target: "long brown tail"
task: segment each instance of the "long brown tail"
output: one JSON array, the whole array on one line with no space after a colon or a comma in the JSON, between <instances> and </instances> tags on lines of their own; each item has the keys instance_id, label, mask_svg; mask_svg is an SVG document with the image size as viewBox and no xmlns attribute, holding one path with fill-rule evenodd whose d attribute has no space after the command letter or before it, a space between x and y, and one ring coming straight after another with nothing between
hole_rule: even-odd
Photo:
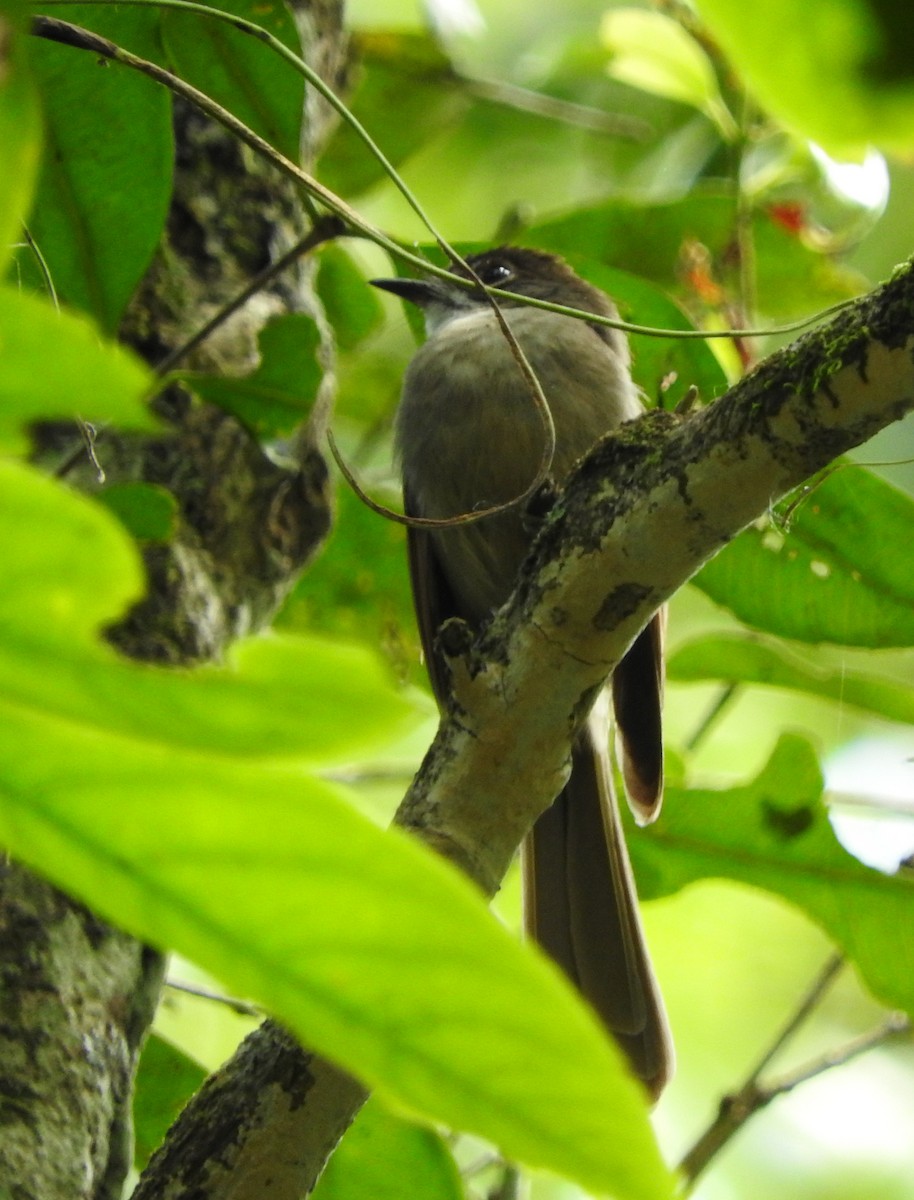
<instances>
[{"instance_id":1,"label":"long brown tail","mask_svg":"<svg viewBox=\"0 0 914 1200\"><path fill-rule=\"evenodd\" d=\"M583 730L573 751L572 772L567 785L551 807L539 818L525 844L523 857L526 924L529 932L565 972L597 1012L628 1057L633 1070L656 1098L673 1072L674 1058L668 1023L644 939L635 888L611 778L605 718L595 713Z\"/></svg>"}]
</instances>

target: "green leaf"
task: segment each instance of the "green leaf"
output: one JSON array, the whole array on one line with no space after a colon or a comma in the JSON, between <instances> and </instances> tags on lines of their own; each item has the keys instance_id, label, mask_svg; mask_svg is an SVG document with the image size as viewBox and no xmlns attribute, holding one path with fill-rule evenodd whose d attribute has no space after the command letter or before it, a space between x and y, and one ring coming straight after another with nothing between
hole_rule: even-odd
<instances>
[{"instance_id":1,"label":"green leaf","mask_svg":"<svg viewBox=\"0 0 914 1200\"><path fill-rule=\"evenodd\" d=\"M865 866L843 849L834 834L822 798L822 778L814 751L802 737L785 734L758 777L745 786L719 791L669 788L663 813L648 835L630 839L642 894L651 897L671 893L698 879L713 877L732 879L774 892L804 910L856 964L873 994L890 1006L914 1010L914 877L905 872L891 877Z\"/></svg>"},{"instance_id":2,"label":"green leaf","mask_svg":"<svg viewBox=\"0 0 914 1200\"><path fill-rule=\"evenodd\" d=\"M728 635L711 635L693 640L678 648L667 662L667 675L670 680L683 683L719 680L735 684L752 683L795 691L830 699L842 705L850 705L891 720L914 724L914 692L909 685L851 671L826 669L808 663L777 646L757 639Z\"/></svg>"},{"instance_id":3,"label":"green leaf","mask_svg":"<svg viewBox=\"0 0 914 1200\"><path fill-rule=\"evenodd\" d=\"M762 107L797 132L816 141L834 154L854 157L872 144L904 154L914 149L914 122L910 119L914 100L914 69L911 62L910 15L906 6L863 0L821 0L804 6L800 21L793 0L769 0L764 4L748 5L741 0L698 0L698 6L711 32Z\"/></svg>"},{"instance_id":4,"label":"green leaf","mask_svg":"<svg viewBox=\"0 0 914 1200\"><path fill-rule=\"evenodd\" d=\"M299 158L305 91L304 78L265 43L221 21L171 9L162 14L162 29L166 52L176 73L224 107L295 163ZM295 53L301 56L301 45L292 16L281 0L221 0L212 7L240 16L265 28Z\"/></svg>"},{"instance_id":5,"label":"green leaf","mask_svg":"<svg viewBox=\"0 0 914 1200\"><path fill-rule=\"evenodd\" d=\"M96 495L96 499L112 512L135 538L145 541L167 541L174 535L178 513L178 506L175 497L163 487L143 482L126 482L104 487Z\"/></svg>"},{"instance_id":6,"label":"green leaf","mask_svg":"<svg viewBox=\"0 0 914 1200\"><path fill-rule=\"evenodd\" d=\"M814 643L825 642L874 648L914 645L914 573L910 568L909 540L914 523L914 500L865 469L847 464L827 475L795 508L795 516L785 506L783 529L767 523L746 529L692 580L702 591L750 626L785 637Z\"/></svg>"},{"instance_id":7,"label":"green leaf","mask_svg":"<svg viewBox=\"0 0 914 1200\"><path fill-rule=\"evenodd\" d=\"M79 315L57 311L43 300L0 285L0 450L13 453L23 452L30 445L22 426L39 419L80 417L92 421L112 421L133 427L150 428L154 427L143 401L152 388L152 375L134 354L112 343L103 342L92 322Z\"/></svg>"},{"instance_id":8,"label":"green leaf","mask_svg":"<svg viewBox=\"0 0 914 1200\"><path fill-rule=\"evenodd\" d=\"M692 106L707 115L714 123L725 140L733 141L737 133L737 127L721 96L713 66L706 52L677 21L660 13L634 8L617 8L605 14L601 26L601 40L611 55L607 70L616 79L654 94Z\"/></svg>"},{"instance_id":9,"label":"green leaf","mask_svg":"<svg viewBox=\"0 0 914 1200\"><path fill-rule=\"evenodd\" d=\"M235 415L252 433L265 440L290 434L311 410L324 374L320 359L321 349L320 334L313 319L302 313L289 313L274 318L265 325L259 336L260 364L250 375L238 378L177 373L200 397Z\"/></svg>"},{"instance_id":10,"label":"green leaf","mask_svg":"<svg viewBox=\"0 0 914 1200\"><path fill-rule=\"evenodd\" d=\"M366 283L364 276L351 257L339 245L329 244L321 248L317 278L317 289L327 316L334 330L338 346L343 350L352 350L383 322L383 308L377 295Z\"/></svg>"},{"instance_id":11,"label":"green leaf","mask_svg":"<svg viewBox=\"0 0 914 1200\"><path fill-rule=\"evenodd\" d=\"M124 662L91 637L90 626L109 621L137 592L141 572L133 545L105 510L20 466L0 468L0 559L4 564L0 684L0 844L106 918L155 945L172 947L207 968L237 994L256 997L306 1042L417 1114L481 1134L518 1160L567 1175L593 1190L652 1200L673 1192L653 1139L640 1086L628 1076L617 1050L557 970L532 949L521 945L491 916L474 886L403 832L380 830L350 806L343 791L305 769L365 740L400 723L404 704L373 675L365 651L315 647L306 703L285 687L309 665L276 638L251 641L225 670L171 672ZM263 743L255 745L245 722L259 720ZM288 756L295 736L302 752Z\"/></svg>"},{"instance_id":12,"label":"green leaf","mask_svg":"<svg viewBox=\"0 0 914 1200\"><path fill-rule=\"evenodd\" d=\"M313 1194L315 1200L401 1200L407 1196L412 1200L463 1200L464 1194L458 1170L444 1140L431 1130L399 1117L382 1105L376 1097L369 1100L357 1117L330 1160Z\"/></svg>"},{"instance_id":13,"label":"green leaf","mask_svg":"<svg viewBox=\"0 0 914 1200\"><path fill-rule=\"evenodd\" d=\"M134 1162L137 1170L142 1170L155 1150L162 1142L172 1124L182 1109L206 1078L206 1071L167 1041L154 1033L145 1041L139 1063L134 1091L133 1109L135 1141Z\"/></svg>"},{"instance_id":14,"label":"green leaf","mask_svg":"<svg viewBox=\"0 0 914 1200\"><path fill-rule=\"evenodd\" d=\"M40 83L45 121L46 152L29 228L49 267L57 294L70 305L91 313L106 332L113 332L158 243L168 210L174 153L168 92L140 74L111 64L100 64L92 55L38 39L31 48L36 80ZM149 15L134 7L102 14L83 8L65 14L69 21L85 21L117 42L149 40ZM22 252L18 259L24 280L39 289L45 288L28 253Z\"/></svg>"},{"instance_id":15,"label":"green leaf","mask_svg":"<svg viewBox=\"0 0 914 1200\"><path fill-rule=\"evenodd\" d=\"M30 206L37 172L41 142L41 125L36 93L26 60L27 35L23 23L15 19L13 9L4 6L0 11L0 181L0 273L5 269L12 244L20 240L23 222Z\"/></svg>"},{"instance_id":16,"label":"green leaf","mask_svg":"<svg viewBox=\"0 0 914 1200\"><path fill-rule=\"evenodd\" d=\"M8 464L0 472L0 508L7 522L3 530L4 587L0 607L9 637L0 650L0 672L7 698L62 723L73 721L107 735L137 740L150 750L158 745L218 753L231 757L288 758L322 764L336 762L401 730L413 707L392 685L374 655L358 648L315 638L256 636L234 645L228 668L201 667L189 675L164 671L124 659L94 636L98 624L111 624L142 591L143 573L134 548L113 517L92 502L69 493L27 469Z\"/></svg>"}]
</instances>

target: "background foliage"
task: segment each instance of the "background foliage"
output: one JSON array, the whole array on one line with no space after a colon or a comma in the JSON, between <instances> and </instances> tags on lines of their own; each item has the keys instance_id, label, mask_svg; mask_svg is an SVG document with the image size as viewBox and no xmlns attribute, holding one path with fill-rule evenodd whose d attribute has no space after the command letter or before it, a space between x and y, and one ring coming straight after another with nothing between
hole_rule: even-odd
<instances>
[{"instance_id":1,"label":"background foliage","mask_svg":"<svg viewBox=\"0 0 914 1200\"><path fill-rule=\"evenodd\" d=\"M0 251L7 278L0 300L2 642L0 646L0 839L20 856L127 928L182 951L175 975L209 974L276 1011L310 1042L361 1073L380 1090L320 1187L324 1197L403 1194L433 1198L484 1194L501 1168L489 1164L460 1181L450 1148L403 1110L474 1132L532 1166L544 1166L592 1190L652 1198L670 1191L640 1100L592 1022L553 974L488 918L467 887L384 825L434 728L409 609L401 534L341 490L337 524L320 561L304 576L270 636L243 646L228 666L175 676L119 661L97 632L143 589L133 536L168 536L168 514L154 490L100 505L22 465L30 420L61 414L142 426L152 381L143 366L107 341L152 255L167 208L172 150L168 98L148 81L56 45L0 40ZM891 6L852 0L748 6L727 0L634 7L581 0L559 6L492 1L483 5L352 4L360 67L351 105L449 238L464 247L506 238L558 252L617 298L626 320L669 329L771 327L860 293L909 253L914 70ZM912 664L911 423L864 447L859 461L903 460L893 469L844 462L737 539L672 604L668 717L671 787L664 819L631 839L652 947L677 1036L680 1071L654 1118L664 1157L675 1162L751 1068L836 945L852 964L778 1068L784 1070L869 1028L886 1007L914 1010L914 893L900 862L911 850ZM904 1196L914 1167L906 1123L914 1097L911 1047L896 1045L807 1085L757 1118L700 1183L701 1197ZM363 283L392 266L377 248L350 239L322 250L318 285L340 347L337 438L376 496L397 501L388 430L403 367L416 342L402 312ZM297 146L301 82L256 42L187 13L87 5L62 13L189 77L288 154ZM209 1002L170 994L145 1057L137 1093L140 1164L182 1101L235 1042L246 1020ZM228 408L265 440L286 434L314 397L315 363L307 322L283 317L261 339L262 363L246 381L191 380L199 395ZM785 334L711 342L633 338L636 376L650 403L673 406L693 384L707 403ZM319 177L395 237L428 243L429 235L349 128L340 129L318 166ZM226 5L295 43L281 5ZM453 1153L465 1169L486 1161L483 1145L464 1137ZM536 1178L537 1196L574 1195L573 1185ZM498 902L508 926L517 924L512 880ZM23 220L40 252L19 242Z\"/></svg>"}]
</instances>

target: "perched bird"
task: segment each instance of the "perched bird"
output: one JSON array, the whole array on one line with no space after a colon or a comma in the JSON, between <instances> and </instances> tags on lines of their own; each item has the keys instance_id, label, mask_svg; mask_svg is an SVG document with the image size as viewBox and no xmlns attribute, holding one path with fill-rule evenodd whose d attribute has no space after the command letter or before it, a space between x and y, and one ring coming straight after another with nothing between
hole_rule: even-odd
<instances>
[{"instance_id":1,"label":"perched bird","mask_svg":"<svg viewBox=\"0 0 914 1200\"><path fill-rule=\"evenodd\" d=\"M609 704L599 700L571 749L572 771L563 791L537 821L523 849L525 920L529 931L579 988L624 1050L636 1074L656 1096L671 1074L673 1055L665 1014L643 935L635 889L614 792L609 756ZM438 279L375 279L374 284L420 307L429 336L408 366L394 430L408 515L444 519L506 502L522 494L537 474L546 435L530 391L483 291ZM631 376L627 340L615 329L531 307L518 300L499 299L504 316L534 370L550 407L557 435L551 474L560 485L573 465L603 434L640 415L643 407ZM461 617L477 629L509 598L532 539L530 515L518 507L468 524L437 529L408 528L409 566L419 628L434 691L444 707L448 676L435 643L437 630L448 617ZM623 778L638 823L650 822L659 810L663 789L661 707L663 683L662 616L658 614L634 643L614 673L611 688ZM467 261L483 284L609 317L619 316L611 300L555 256L528 249L504 247L470 257Z\"/></svg>"}]
</instances>

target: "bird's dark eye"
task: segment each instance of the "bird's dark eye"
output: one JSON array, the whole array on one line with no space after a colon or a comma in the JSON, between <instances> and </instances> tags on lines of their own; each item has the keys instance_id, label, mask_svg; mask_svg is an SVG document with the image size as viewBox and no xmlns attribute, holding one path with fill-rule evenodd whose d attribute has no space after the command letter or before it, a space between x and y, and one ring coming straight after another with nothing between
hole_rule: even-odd
<instances>
[{"instance_id":1,"label":"bird's dark eye","mask_svg":"<svg viewBox=\"0 0 914 1200\"><path fill-rule=\"evenodd\" d=\"M485 265L477 272L482 282L490 286L498 286L513 278L514 272L505 262L494 262Z\"/></svg>"}]
</instances>

